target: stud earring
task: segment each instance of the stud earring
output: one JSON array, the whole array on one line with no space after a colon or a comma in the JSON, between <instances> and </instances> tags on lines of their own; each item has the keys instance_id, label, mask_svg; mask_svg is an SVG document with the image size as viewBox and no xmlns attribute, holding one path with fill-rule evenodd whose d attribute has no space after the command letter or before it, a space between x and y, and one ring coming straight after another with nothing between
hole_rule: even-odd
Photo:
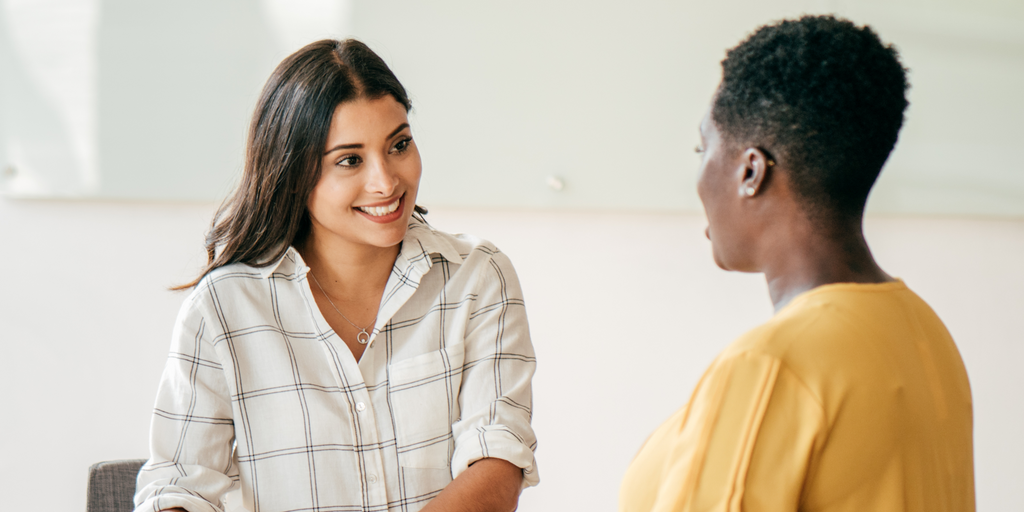
<instances>
[{"instance_id":1,"label":"stud earring","mask_svg":"<svg viewBox=\"0 0 1024 512\"><path fill-rule=\"evenodd\" d=\"M753 196L756 194L756 190L754 187L750 186L745 189L745 192L747 196Z\"/></svg>"}]
</instances>

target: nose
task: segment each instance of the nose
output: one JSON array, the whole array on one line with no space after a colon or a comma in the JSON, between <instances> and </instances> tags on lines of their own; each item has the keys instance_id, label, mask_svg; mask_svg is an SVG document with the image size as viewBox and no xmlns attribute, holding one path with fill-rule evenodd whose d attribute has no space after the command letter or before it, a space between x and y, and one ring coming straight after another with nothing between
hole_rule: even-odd
<instances>
[{"instance_id":1,"label":"nose","mask_svg":"<svg viewBox=\"0 0 1024 512\"><path fill-rule=\"evenodd\" d=\"M397 174L390 169L385 160L381 158L369 163L367 170L368 172L367 176L366 189L369 193L386 197L392 195L399 182Z\"/></svg>"}]
</instances>

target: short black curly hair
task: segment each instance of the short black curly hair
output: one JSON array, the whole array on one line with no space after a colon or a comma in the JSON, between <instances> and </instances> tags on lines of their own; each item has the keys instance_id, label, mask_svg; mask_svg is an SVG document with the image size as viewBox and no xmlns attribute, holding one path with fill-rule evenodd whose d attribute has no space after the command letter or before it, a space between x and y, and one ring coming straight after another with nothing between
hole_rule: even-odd
<instances>
[{"instance_id":1,"label":"short black curly hair","mask_svg":"<svg viewBox=\"0 0 1024 512\"><path fill-rule=\"evenodd\" d=\"M729 52L722 62L723 77L713 102L711 117L728 145L760 148L789 170L792 184L811 216L833 220L861 216L870 190L896 142L908 104L906 72L893 45L885 45L869 26L857 27L852 22L830 16L805 16L797 20L786 20L760 28Z\"/></svg>"}]
</instances>

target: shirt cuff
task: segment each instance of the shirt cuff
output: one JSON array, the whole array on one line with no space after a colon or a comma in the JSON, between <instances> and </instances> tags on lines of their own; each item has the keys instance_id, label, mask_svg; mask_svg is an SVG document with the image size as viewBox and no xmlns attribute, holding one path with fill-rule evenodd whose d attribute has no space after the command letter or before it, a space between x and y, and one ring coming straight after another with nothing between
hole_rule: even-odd
<instances>
[{"instance_id":1,"label":"shirt cuff","mask_svg":"<svg viewBox=\"0 0 1024 512\"><path fill-rule=\"evenodd\" d=\"M539 484L539 479L533 450L527 446L513 433L507 427L500 425L490 425L477 428L469 432L463 433L456 441L456 448L452 458L451 466L453 479L467 469L470 464L485 458L496 458L508 461L523 470L522 489Z\"/></svg>"},{"instance_id":2,"label":"shirt cuff","mask_svg":"<svg viewBox=\"0 0 1024 512\"><path fill-rule=\"evenodd\" d=\"M157 512L168 509L179 507L184 509L189 512L223 512L220 508L215 506L202 498L185 494L166 494L152 496L146 499L135 508L133 512Z\"/></svg>"}]
</instances>

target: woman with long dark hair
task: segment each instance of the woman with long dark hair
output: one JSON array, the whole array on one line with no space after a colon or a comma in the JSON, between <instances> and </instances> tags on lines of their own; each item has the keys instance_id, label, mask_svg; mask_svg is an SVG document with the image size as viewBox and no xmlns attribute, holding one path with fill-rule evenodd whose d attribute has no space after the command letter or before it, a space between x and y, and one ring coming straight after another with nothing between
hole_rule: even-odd
<instances>
[{"instance_id":1,"label":"woman with long dark hair","mask_svg":"<svg viewBox=\"0 0 1024 512\"><path fill-rule=\"evenodd\" d=\"M308 45L281 62L265 86L250 125L243 176L233 196L218 210L206 242L209 262L199 278L181 288L192 288L175 325L170 356L161 381L151 428L151 458L139 474L136 510L220 511L226 491L241 488L241 506L252 511L317 510L329 511L514 510L521 488L537 484L531 416L531 382L535 364L520 287L508 258L487 241L437 232L424 221L416 200L422 164L406 117L411 105L403 86L378 56L360 42L324 40Z\"/></svg>"}]
</instances>

